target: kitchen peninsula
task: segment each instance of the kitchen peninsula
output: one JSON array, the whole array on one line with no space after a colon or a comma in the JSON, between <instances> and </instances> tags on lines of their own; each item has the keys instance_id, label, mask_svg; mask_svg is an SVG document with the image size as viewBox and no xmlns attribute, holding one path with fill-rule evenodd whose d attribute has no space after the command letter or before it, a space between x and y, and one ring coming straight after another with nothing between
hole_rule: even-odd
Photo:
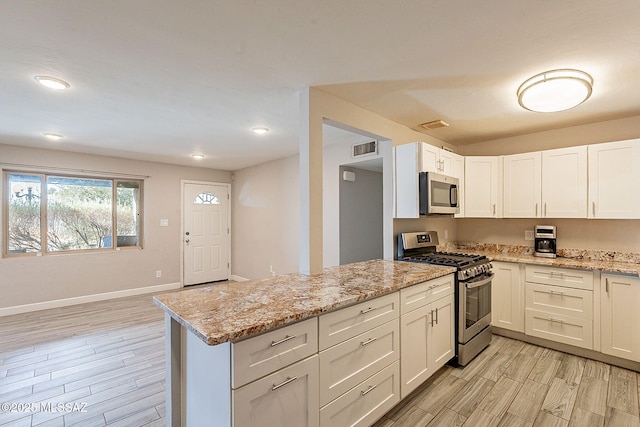
<instances>
[{"instance_id":1,"label":"kitchen peninsula","mask_svg":"<svg viewBox=\"0 0 640 427\"><path fill-rule=\"evenodd\" d=\"M156 296L153 301L165 311L167 366L167 425L250 425L251 410L261 413L260 399L271 416L276 406L277 416L285 415L289 421L301 420L302 425L318 425L323 414L340 416L356 396L366 405L375 404L372 410L364 410L364 416L378 417L400 400L399 315L402 289L422 283L426 300L439 289L445 289L453 300L453 268L394 261L376 260L328 268L318 275L289 274L256 281L226 283ZM372 359L361 369L357 369L342 381L323 386L331 378L323 374L324 360L337 360L336 351L362 351L362 357ZM259 396L277 390L287 391L274 401ZM445 334L453 344L453 329ZM347 349L355 341L357 349Z\"/></svg>"}]
</instances>

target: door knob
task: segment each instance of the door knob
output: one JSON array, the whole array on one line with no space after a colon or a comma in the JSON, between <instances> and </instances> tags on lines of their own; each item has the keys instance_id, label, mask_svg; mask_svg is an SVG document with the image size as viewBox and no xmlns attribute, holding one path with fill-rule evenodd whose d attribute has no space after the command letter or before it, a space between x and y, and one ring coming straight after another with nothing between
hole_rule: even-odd
<instances>
[{"instance_id":1,"label":"door knob","mask_svg":"<svg viewBox=\"0 0 640 427\"><path fill-rule=\"evenodd\" d=\"M188 231L184 234L188 236L191 234L188 232Z\"/></svg>"},{"instance_id":2,"label":"door knob","mask_svg":"<svg viewBox=\"0 0 640 427\"><path fill-rule=\"evenodd\" d=\"M189 244L190 240L188 239L186 239L185 242L187 245Z\"/></svg>"}]
</instances>

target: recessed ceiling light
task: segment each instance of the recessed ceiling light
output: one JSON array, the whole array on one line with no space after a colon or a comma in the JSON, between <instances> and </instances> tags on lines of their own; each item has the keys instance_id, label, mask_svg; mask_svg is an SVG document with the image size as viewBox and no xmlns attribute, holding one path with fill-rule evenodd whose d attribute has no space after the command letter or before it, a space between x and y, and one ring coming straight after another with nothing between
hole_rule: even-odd
<instances>
[{"instance_id":1,"label":"recessed ceiling light","mask_svg":"<svg viewBox=\"0 0 640 427\"><path fill-rule=\"evenodd\" d=\"M192 158L199 160L204 159L205 157L205 155L203 154L192 154Z\"/></svg>"},{"instance_id":2,"label":"recessed ceiling light","mask_svg":"<svg viewBox=\"0 0 640 427\"><path fill-rule=\"evenodd\" d=\"M61 90L66 89L70 87L69 83L63 80L48 76L43 76L39 75L35 76L35 80L42 85L48 88L57 90Z\"/></svg>"},{"instance_id":3,"label":"recessed ceiling light","mask_svg":"<svg viewBox=\"0 0 640 427\"><path fill-rule=\"evenodd\" d=\"M257 134L264 134L270 131L270 129L266 127L254 127L250 129Z\"/></svg>"},{"instance_id":4,"label":"recessed ceiling light","mask_svg":"<svg viewBox=\"0 0 640 427\"><path fill-rule=\"evenodd\" d=\"M51 140L56 141L61 139L65 136L56 133L46 132L47 133L43 133L43 136L48 139Z\"/></svg>"},{"instance_id":5,"label":"recessed ceiling light","mask_svg":"<svg viewBox=\"0 0 640 427\"><path fill-rule=\"evenodd\" d=\"M568 69L557 69L538 74L526 80L518 89L517 94L519 104L526 109L537 112L557 112L566 110L575 107L588 99L592 93L593 79L590 75L580 70Z\"/></svg>"}]
</instances>

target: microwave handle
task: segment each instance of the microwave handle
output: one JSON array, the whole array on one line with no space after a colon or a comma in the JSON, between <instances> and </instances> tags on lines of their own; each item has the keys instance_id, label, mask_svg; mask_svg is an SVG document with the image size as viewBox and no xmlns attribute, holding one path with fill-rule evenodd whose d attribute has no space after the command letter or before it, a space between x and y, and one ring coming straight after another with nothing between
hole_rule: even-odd
<instances>
[{"instance_id":1,"label":"microwave handle","mask_svg":"<svg viewBox=\"0 0 640 427\"><path fill-rule=\"evenodd\" d=\"M450 188L450 205L454 207L458 207L458 189L456 185L452 185Z\"/></svg>"}]
</instances>

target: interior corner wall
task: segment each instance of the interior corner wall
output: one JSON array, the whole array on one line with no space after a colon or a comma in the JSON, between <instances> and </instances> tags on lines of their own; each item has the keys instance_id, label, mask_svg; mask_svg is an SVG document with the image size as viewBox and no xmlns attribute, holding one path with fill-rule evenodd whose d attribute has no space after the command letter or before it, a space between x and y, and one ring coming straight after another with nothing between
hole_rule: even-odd
<instances>
[{"instance_id":1,"label":"interior corner wall","mask_svg":"<svg viewBox=\"0 0 640 427\"><path fill-rule=\"evenodd\" d=\"M180 251L182 239L181 232L181 180L194 180L227 183L231 182L231 172L118 158L0 144L0 158L3 163L37 165L50 168L93 170L109 172L114 175L127 174L149 176L144 182L144 249L123 249L119 251L91 252L4 258L0 258L0 309L76 298L115 292L126 292L156 286L177 285L181 283L181 266ZM168 219L169 227L160 227L160 218ZM156 270L162 270L162 278L156 278ZM10 171L11 166L1 166Z\"/></svg>"},{"instance_id":2,"label":"interior corner wall","mask_svg":"<svg viewBox=\"0 0 640 427\"><path fill-rule=\"evenodd\" d=\"M299 239L300 204L299 177L299 159L297 155L238 170L234 174L232 192L232 274L247 279L259 279L268 277L273 274L284 274L298 271L299 253L298 249Z\"/></svg>"}]
</instances>

